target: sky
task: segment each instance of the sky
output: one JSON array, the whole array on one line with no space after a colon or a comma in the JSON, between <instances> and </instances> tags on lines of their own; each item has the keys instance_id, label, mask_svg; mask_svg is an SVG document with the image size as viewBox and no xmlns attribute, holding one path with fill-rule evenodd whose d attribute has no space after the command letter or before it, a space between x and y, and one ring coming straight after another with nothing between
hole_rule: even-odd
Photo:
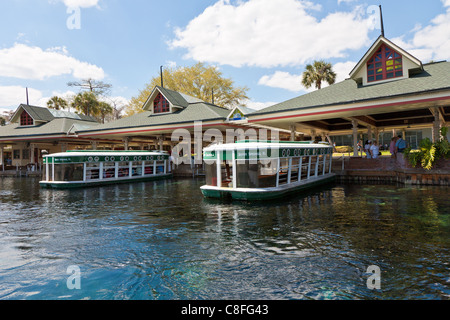
<instances>
[{"instance_id":1,"label":"sky","mask_svg":"<svg viewBox=\"0 0 450 320\"><path fill-rule=\"evenodd\" d=\"M423 62L450 60L450 0L409 1L337 0L311 1L293 0L85 0L0 0L0 114L7 110L14 110L22 103L26 103L26 87L28 91L30 104L45 107L49 98L55 95L67 97L78 92L77 88L67 86L68 82L91 78L113 85L109 100L118 106L124 105L150 82L151 78L159 75L160 68L190 66L198 62L217 67L226 78L231 78L236 86L247 86L249 100L244 102L248 107L259 109L282 102L314 90L301 87L301 76L307 64L317 60L324 60L331 63L339 81L346 79L349 73L381 33L378 5L382 5L385 36Z\"/></svg>"}]
</instances>

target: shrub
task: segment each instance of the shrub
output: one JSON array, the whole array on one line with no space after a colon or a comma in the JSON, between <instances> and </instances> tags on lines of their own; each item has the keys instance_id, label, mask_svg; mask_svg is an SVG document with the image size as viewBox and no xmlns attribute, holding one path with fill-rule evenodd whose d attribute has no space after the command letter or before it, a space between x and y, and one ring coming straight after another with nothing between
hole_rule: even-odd
<instances>
[{"instance_id":1,"label":"shrub","mask_svg":"<svg viewBox=\"0 0 450 320\"><path fill-rule=\"evenodd\" d=\"M450 144L446 137L448 130L447 126L440 129L441 139L435 143L432 143L430 139L427 138L421 141L418 150L411 150L410 147L405 150L404 154L410 164L414 167L420 164L423 169L429 170L433 167L437 160L441 158L450 158Z\"/></svg>"}]
</instances>

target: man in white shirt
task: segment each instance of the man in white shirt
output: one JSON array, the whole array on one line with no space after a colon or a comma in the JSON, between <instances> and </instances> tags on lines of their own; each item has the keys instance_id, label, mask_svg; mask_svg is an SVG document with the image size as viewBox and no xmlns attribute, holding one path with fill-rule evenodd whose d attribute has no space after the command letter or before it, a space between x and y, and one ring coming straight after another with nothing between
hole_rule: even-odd
<instances>
[{"instance_id":1,"label":"man in white shirt","mask_svg":"<svg viewBox=\"0 0 450 320\"><path fill-rule=\"evenodd\" d=\"M370 152L373 159L374 159L378 158L379 154L379 147L376 141L373 141L373 142L370 148Z\"/></svg>"}]
</instances>

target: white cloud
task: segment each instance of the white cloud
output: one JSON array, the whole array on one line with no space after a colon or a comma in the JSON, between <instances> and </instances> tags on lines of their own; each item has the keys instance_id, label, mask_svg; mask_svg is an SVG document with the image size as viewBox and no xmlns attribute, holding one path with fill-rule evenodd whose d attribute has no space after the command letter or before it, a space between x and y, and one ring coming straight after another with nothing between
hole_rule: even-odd
<instances>
[{"instance_id":1,"label":"white cloud","mask_svg":"<svg viewBox=\"0 0 450 320\"><path fill-rule=\"evenodd\" d=\"M76 7L85 8L91 7L98 6L98 1L100 0L64 0L64 4L68 7L72 8Z\"/></svg>"},{"instance_id":2,"label":"white cloud","mask_svg":"<svg viewBox=\"0 0 450 320\"><path fill-rule=\"evenodd\" d=\"M349 3L357 1L358 0L338 0L338 2L337 0L338 4L345 3Z\"/></svg>"},{"instance_id":3,"label":"white cloud","mask_svg":"<svg viewBox=\"0 0 450 320\"><path fill-rule=\"evenodd\" d=\"M243 101L246 106L247 107L256 110L260 110L274 105L278 103L276 102L259 102L248 100L244 101Z\"/></svg>"},{"instance_id":4,"label":"white cloud","mask_svg":"<svg viewBox=\"0 0 450 320\"><path fill-rule=\"evenodd\" d=\"M271 75L266 75L260 78L258 82L259 85L264 85L269 87L285 89L294 92L301 92L299 91L310 92L316 90L314 86L306 90L301 84L302 80L302 74L292 74L288 72L277 71ZM357 63L352 61L348 61L346 62L340 62L333 65L333 70L337 75L336 79L336 83L344 80L348 78L350 72ZM322 84L322 88L323 88L329 85L326 82Z\"/></svg>"},{"instance_id":5,"label":"white cloud","mask_svg":"<svg viewBox=\"0 0 450 320\"><path fill-rule=\"evenodd\" d=\"M27 101L26 94L26 88L19 86L0 86L0 107L2 108L13 109L17 108L20 104L25 103L25 105ZM28 92L29 102L31 105L35 105L39 103L42 98L42 92L38 90L32 88L28 88Z\"/></svg>"},{"instance_id":6,"label":"white cloud","mask_svg":"<svg viewBox=\"0 0 450 320\"><path fill-rule=\"evenodd\" d=\"M54 96L57 96L62 98L69 102L69 103L76 94L74 91L69 90L65 92L55 91L52 92L51 96L43 97L42 97L37 101L35 105L38 106L45 107L47 106L47 102Z\"/></svg>"},{"instance_id":7,"label":"white cloud","mask_svg":"<svg viewBox=\"0 0 450 320\"><path fill-rule=\"evenodd\" d=\"M260 78L258 82L259 85L264 85L269 87L286 89L290 91L297 92L304 90L301 83L302 79L302 75L294 75L287 72L277 71L271 75L266 75Z\"/></svg>"},{"instance_id":8,"label":"white cloud","mask_svg":"<svg viewBox=\"0 0 450 320\"><path fill-rule=\"evenodd\" d=\"M63 3L69 8L84 8L95 7L99 8L98 2L100 1L98 0L49 0L49 3L53 4L62 2Z\"/></svg>"},{"instance_id":9,"label":"white cloud","mask_svg":"<svg viewBox=\"0 0 450 320\"><path fill-rule=\"evenodd\" d=\"M333 70L336 74L336 83L340 82L348 78L349 78L350 71L356 66L357 62L352 61L348 61L346 62L340 62L333 65Z\"/></svg>"},{"instance_id":10,"label":"white cloud","mask_svg":"<svg viewBox=\"0 0 450 320\"><path fill-rule=\"evenodd\" d=\"M38 47L15 43L11 48L0 49L0 76L17 78L22 79L43 80L53 76L70 75L78 79L89 78L100 80L104 78L105 74L102 68L76 59L70 56L65 47L56 47L45 50Z\"/></svg>"},{"instance_id":11,"label":"white cloud","mask_svg":"<svg viewBox=\"0 0 450 320\"><path fill-rule=\"evenodd\" d=\"M301 65L308 61L346 56L346 51L359 49L369 44L368 34L370 27L364 12L361 7L357 7L351 12L334 12L319 20L310 14L310 10L317 10L321 8L310 3L296 0L251 0L244 2L240 1L235 5L225 0L220 0L191 21L185 28L179 28L175 30L175 39L169 42L171 48L182 48L188 51L185 57L200 61L211 63L225 64L237 67L248 66L268 67Z\"/></svg>"},{"instance_id":12,"label":"white cloud","mask_svg":"<svg viewBox=\"0 0 450 320\"><path fill-rule=\"evenodd\" d=\"M392 41L425 63L431 60L439 61L440 60L446 60L450 59L450 0L442 0L443 5L447 8L445 13L437 15L428 25L423 27L419 25L416 26L413 31L413 37L409 40L404 40L405 36L402 36L391 40Z\"/></svg>"}]
</instances>

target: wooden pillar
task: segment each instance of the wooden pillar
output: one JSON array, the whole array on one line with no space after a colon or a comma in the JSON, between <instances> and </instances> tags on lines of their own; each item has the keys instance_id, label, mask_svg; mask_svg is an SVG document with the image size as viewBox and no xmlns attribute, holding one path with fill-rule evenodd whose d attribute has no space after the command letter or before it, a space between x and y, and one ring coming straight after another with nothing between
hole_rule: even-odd
<instances>
[{"instance_id":1,"label":"wooden pillar","mask_svg":"<svg viewBox=\"0 0 450 320\"><path fill-rule=\"evenodd\" d=\"M122 140L124 144L124 150L127 151L128 151L129 147L130 138L128 137L126 137Z\"/></svg>"},{"instance_id":2,"label":"wooden pillar","mask_svg":"<svg viewBox=\"0 0 450 320\"><path fill-rule=\"evenodd\" d=\"M159 150L162 151L163 149L164 139L164 135L159 135L157 141L158 139Z\"/></svg>"},{"instance_id":3,"label":"wooden pillar","mask_svg":"<svg viewBox=\"0 0 450 320\"><path fill-rule=\"evenodd\" d=\"M34 144L30 144L30 163L34 164L36 162L35 155L35 146Z\"/></svg>"},{"instance_id":4,"label":"wooden pillar","mask_svg":"<svg viewBox=\"0 0 450 320\"><path fill-rule=\"evenodd\" d=\"M314 141L316 136L316 130L312 129L311 132L311 140Z\"/></svg>"},{"instance_id":5,"label":"wooden pillar","mask_svg":"<svg viewBox=\"0 0 450 320\"><path fill-rule=\"evenodd\" d=\"M354 152L353 152L355 157L359 156L358 155L358 123L356 120L352 120L353 142L353 148Z\"/></svg>"},{"instance_id":6,"label":"wooden pillar","mask_svg":"<svg viewBox=\"0 0 450 320\"><path fill-rule=\"evenodd\" d=\"M68 149L68 143L64 142L62 143L61 144L61 152L66 152Z\"/></svg>"},{"instance_id":7,"label":"wooden pillar","mask_svg":"<svg viewBox=\"0 0 450 320\"><path fill-rule=\"evenodd\" d=\"M378 145L380 145L379 136L379 130L376 126L375 128L375 134L374 141L377 141L378 143Z\"/></svg>"},{"instance_id":8,"label":"wooden pillar","mask_svg":"<svg viewBox=\"0 0 450 320\"><path fill-rule=\"evenodd\" d=\"M373 140L372 127L370 126L368 126L368 140Z\"/></svg>"},{"instance_id":9,"label":"wooden pillar","mask_svg":"<svg viewBox=\"0 0 450 320\"><path fill-rule=\"evenodd\" d=\"M431 109L434 116L434 119L432 129L432 139L433 143L438 142L440 139L440 134L441 124L439 112L438 107L435 107Z\"/></svg>"},{"instance_id":10,"label":"wooden pillar","mask_svg":"<svg viewBox=\"0 0 450 320\"><path fill-rule=\"evenodd\" d=\"M2 166L3 172L4 170L4 147L2 144L0 147L0 163Z\"/></svg>"},{"instance_id":11,"label":"wooden pillar","mask_svg":"<svg viewBox=\"0 0 450 320\"><path fill-rule=\"evenodd\" d=\"M295 140L296 134L296 128L295 124L290 126L290 129L291 133L290 131L291 136L290 137L290 141L295 141L296 139Z\"/></svg>"}]
</instances>

